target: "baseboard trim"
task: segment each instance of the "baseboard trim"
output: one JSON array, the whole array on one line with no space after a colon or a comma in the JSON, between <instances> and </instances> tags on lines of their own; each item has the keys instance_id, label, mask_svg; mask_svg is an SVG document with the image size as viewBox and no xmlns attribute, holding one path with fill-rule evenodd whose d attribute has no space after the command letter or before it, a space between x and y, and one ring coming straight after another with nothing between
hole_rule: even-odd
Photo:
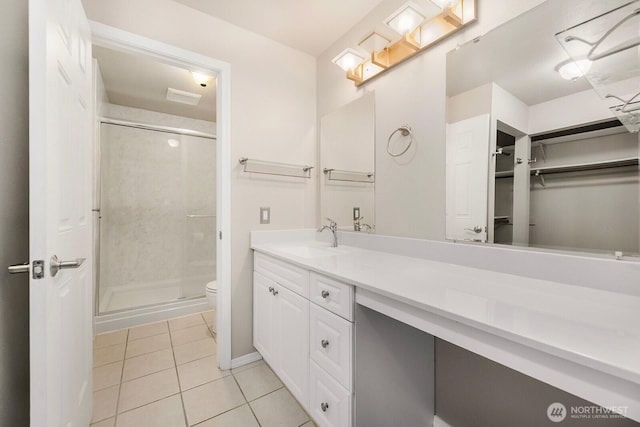
<instances>
[{"instance_id":1,"label":"baseboard trim","mask_svg":"<svg viewBox=\"0 0 640 427\"><path fill-rule=\"evenodd\" d=\"M440 418L436 415L435 417L434 415L433 427L453 427L447 423Z\"/></svg>"},{"instance_id":2,"label":"baseboard trim","mask_svg":"<svg viewBox=\"0 0 640 427\"><path fill-rule=\"evenodd\" d=\"M199 298L156 306L137 309L102 315L95 316L95 334L107 332L170 319L181 316L193 314L204 311L211 310L205 297Z\"/></svg>"},{"instance_id":3,"label":"baseboard trim","mask_svg":"<svg viewBox=\"0 0 640 427\"><path fill-rule=\"evenodd\" d=\"M231 360L231 368L234 369L247 364L257 361L262 359L262 357L258 352L254 352Z\"/></svg>"}]
</instances>

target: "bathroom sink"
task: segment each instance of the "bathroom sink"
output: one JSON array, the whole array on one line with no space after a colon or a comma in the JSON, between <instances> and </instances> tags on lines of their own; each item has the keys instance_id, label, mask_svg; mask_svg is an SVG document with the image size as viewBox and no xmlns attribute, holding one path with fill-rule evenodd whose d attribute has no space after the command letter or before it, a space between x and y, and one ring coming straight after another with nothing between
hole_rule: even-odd
<instances>
[{"instance_id":1,"label":"bathroom sink","mask_svg":"<svg viewBox=\"0 0 640 427\"><path fill-rule=\"evenodd\" d=\"M347 248L343 247L331 247L327 244L295 244L297 245L279 247L278 250L287 254L298 257L311 259L312 258L325 257L338 255L348 253L351 251Z\"/></svg>"}]
</instances>

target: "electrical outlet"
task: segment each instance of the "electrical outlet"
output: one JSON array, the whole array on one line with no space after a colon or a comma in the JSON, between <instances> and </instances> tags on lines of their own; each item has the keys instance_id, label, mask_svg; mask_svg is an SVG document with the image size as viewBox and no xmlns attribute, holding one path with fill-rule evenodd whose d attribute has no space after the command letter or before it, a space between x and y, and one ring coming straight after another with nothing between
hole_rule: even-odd
<instances>
[{"instance_id":1,"label":"electrical outlet","mask_svg":"<svg viewBox=\"0 0 640 427\"><path fill-rule=\"evenodd\" d=\"M353 220L355 221L359 219L360 217L360 208L358 207L353 207Z\"/></svg>"},{"instance_id":2,"label":"electrical outlet","mask_svg":"<svg viewBox=\"0 0 640 427\"><path fill-rule=\"evenodd\" d=\"M260 210L260 224L270 224L270 207L261 207Z\"/></svg>"}]
</instances>

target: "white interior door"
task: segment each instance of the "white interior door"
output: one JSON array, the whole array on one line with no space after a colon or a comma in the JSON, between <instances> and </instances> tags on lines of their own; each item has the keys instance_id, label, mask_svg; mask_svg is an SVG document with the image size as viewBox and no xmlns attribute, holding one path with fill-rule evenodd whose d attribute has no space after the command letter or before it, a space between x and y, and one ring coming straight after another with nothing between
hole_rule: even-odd
<instances>
[{"instance_id":1,"label":"white interior door","mask_svg":"<svg viewBox=\"0 0 640 427\"><path fill-rule=\"evenodd\" d=\"M447 125L446 144L446 238L453 240L466 240L487 242L487 209L490 126L490 116L486 114Z\"/></svg>"},{"instance_id":2,"label":"white interior door","mask_svg":"<svg viewBox=\"0 0 640 427\"><path fill-rule=\"evenodd\" d=\"M30 282L30 348L31 426L46 426L84 427L90 424L92 408L92 316L91 204L91 98L92 88L90 30L80 0L29 0L29 10L30 200L30 261L44 260L44 278L34 279L37 268L33 267ZM54 276L50 268L54 254L62 261L70 261ZM86 258L80 266L74 261L78 258Z\"/></svg>"}]
</instances>

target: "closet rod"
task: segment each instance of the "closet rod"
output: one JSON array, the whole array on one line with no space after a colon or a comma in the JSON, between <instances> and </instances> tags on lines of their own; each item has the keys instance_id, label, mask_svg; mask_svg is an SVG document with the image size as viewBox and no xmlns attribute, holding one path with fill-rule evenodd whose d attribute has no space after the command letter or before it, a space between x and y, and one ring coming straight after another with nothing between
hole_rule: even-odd
<instances>
[{"instance_id":1,"label":"closet rod","mask_svg":"<svg viewBox=\"0 0 640 427\"><path fill-rule=\"evenodd\" d=\"M619 159L613 160L571 165L555 166L536 168L531 169L531 174L549 174L584 171L617 168L631 166L639 166L639 157L634 157L632 158Z\"/></svg>"},{"instance_id":2,"label":"closet rod","mask_svg":"<svg viewBox=\"0 0 640 427\"><path fill-rule=\"evenodd\" d=\"M102 117L98 119L101 124L109 124L122 126L141 129L177 134L181 135L199 137L213 139L217 139L215 134L188 129L165 126L140 122Z\"/></svg>"}]
</instances>

